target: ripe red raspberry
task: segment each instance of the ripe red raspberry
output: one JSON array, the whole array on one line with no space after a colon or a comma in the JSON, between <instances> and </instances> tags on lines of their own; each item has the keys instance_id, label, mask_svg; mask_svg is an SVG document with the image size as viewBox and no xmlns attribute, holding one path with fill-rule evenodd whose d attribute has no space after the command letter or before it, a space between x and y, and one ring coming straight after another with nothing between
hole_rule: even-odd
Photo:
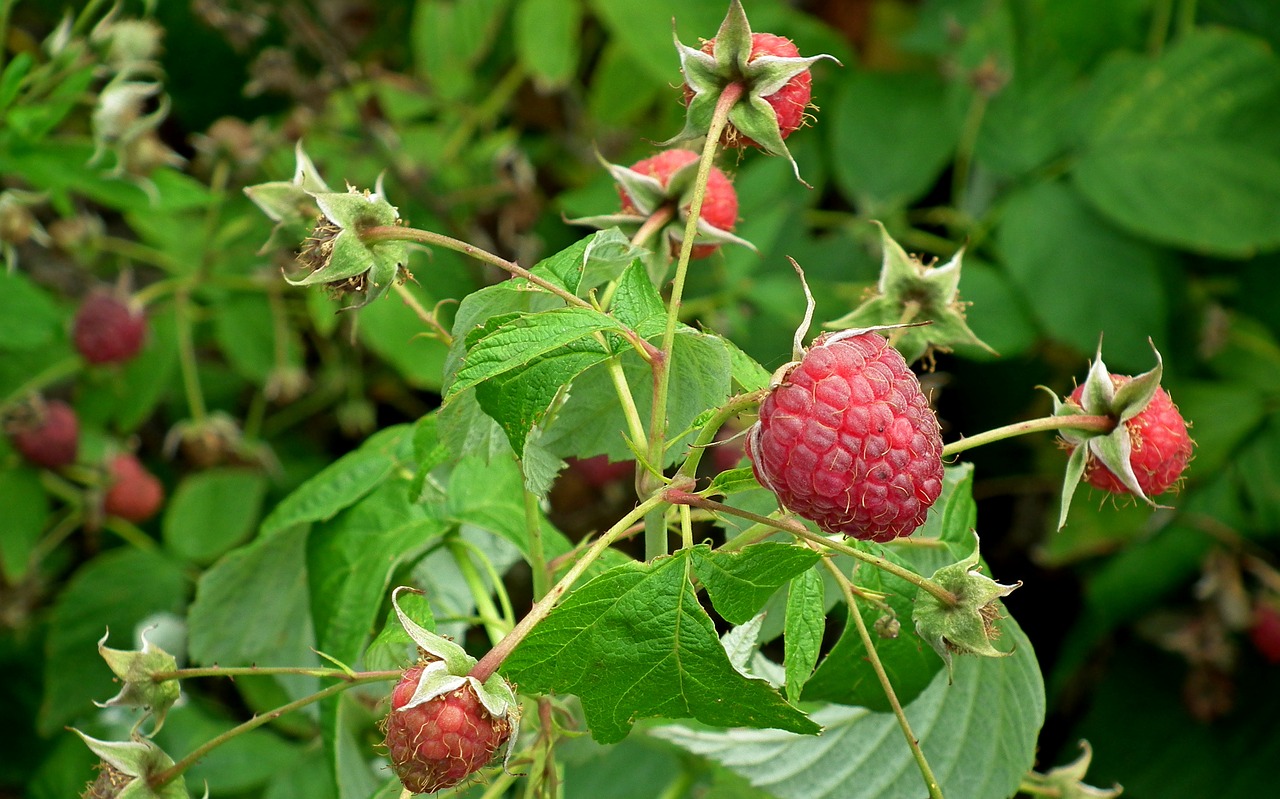
<instances>
[{"instance_id":1,"label":"ripe red raspberry","mask_svg":"<svg viewBox=\"0 0 1280 799\"><path fill-rule=\"evenodd\" d=\"M783 139L802 126L805 110L811 99L812 74L806 68L792 77L776 91L762 98L773 110L777 120L780 134ZM790 39L770 33L752 33L751 38L752 45L748 63L762 57L800 58L799 50ZM728 147L762 146L739 131L730 124L726 127L721 139L722 144ZM711 56L715 53L715 38L703 42L701 50ZM686 106L694 95L693 89L686 84L684 88Z\"/></svg>"},{"instance_id":2,"label":"ripe red raspberry","mask_svg":"<svg viewBox=\"0 0 1280 799\"><path fill-rule=\"evenodd\" d=\"M406 670L392 692L391 709L386 721L386 742L391 762L404 787L415 793L431 793L457 784L490 762L512 733L511 724L506 718L495 718L487 711L469 682L449 693L410 707L405 707L413 697L424 667L420 665Z\"/></svg>"},{"instance_id":3,"label":"ripe red raspberry","mask_svg":"<svg viewBox=\"0 0 1280 799\"><path fill-rule=\"evenodd\" d=\"M1130 463L1139 486L1147 497L1153 497L1163 493L1177 482L1190 460L1193 443L1189 436L1186 423L1164 388L1158 387L1149 404L1140 412L1125 422L1130 441ZM1094 487L1113 493L1131 494L1118 477L1093 457L1089 457L1083 478ZM1085 387L1081 385L1076 387L1068 400L1080 406ZM1110 374L1111 382L1117 388L1130 381L1132 377Z\"/></svg>"},{"instance_id":4,"label":"ripe red raspberry","mask_svg":"<svg viewBox=\"0 0 1280 799\"><path fill-rule=\"evenodd\" d=\"M747 452L759 483L774 491L783 506L817 523L822 530L882 542L908 535L924 522L928 509L942 492L941 429L916 378L900 354L875 332L847 332L820 336L798 364L792 366L761 406L759 419L747 438Z\"/></svg>"},{"instance_id":5,"label":"ripe red raspberry","mask_svg":"<svg viewBox=\"0 0 1280 799\"><path fill-rule=\"evenodd\" d=\"M730 232L736 223L738 210L738 201L735 190L729 178L718 168L712 167L708 177L708 183L699 217L712 227ZM672 174L699 158L698 154L685 149L669 149L637 162L630 167L632 171L656 178L665 189L668 185ZM695 259L708 257L719 248L719 244L696 244L692 249L691 258ZM633 214L641 212L621 186L619 192L623 213ZM679 240L671 239L671 250L673 257L678 256L680 245ZM690 203L685 203L678 211L677 216L687 218Z\"/></svg>"},{"instance_id":6,"label":"ripe red raspberry","mask_svg":"<svg viewBox=\"0 0 1280 799\"><path fill-rule=\"evenodd\" d=\"M1258 652L1271 664L1280 664L1280 610L1268 603L1259 601L1255 607L1253 621L1249 631L1250 638Z\"/></svg>"},{"instance_id":7,"label":"ripe red raspberry","mask_svg":"<svg viewBox=\"0 0 1280 799\"><path fill-rule=\"evenodd\" d=\"M107 291L93 291L82 303L75 316L73 330L73 341L78 352L91 364L119 363L131 360L141 350L147 330L147 319L141 308L127 301L115 292Z\"/></svg>"},{"instance_id":8,"label":"ripe red raspberry","mask_svg":"<svg viewBox=\"0 0 1280 799\"><path fill-rule=\"evenodd\" d=\"M133 454L123 453L114 457L110 464L111 482L104 497L103 508L107 514L116 516L134 523L141 523L152 517L160 508L164 499L163 487L159 479L149 472Z\"/></svg>"},{"instance_id":9,"label":"ripe red raspberry","mask_svg":"<svg viewBox=\"0 0 1280 799\"><path fill-rule=\"evenodd\" d=\"M29 413L13 420L7 428L14 446L30 464L46 468L55 469L74 463L77 455L79 427L76 414L70 406L59 400L34 403Z\"/></svg>"}]
</instances>

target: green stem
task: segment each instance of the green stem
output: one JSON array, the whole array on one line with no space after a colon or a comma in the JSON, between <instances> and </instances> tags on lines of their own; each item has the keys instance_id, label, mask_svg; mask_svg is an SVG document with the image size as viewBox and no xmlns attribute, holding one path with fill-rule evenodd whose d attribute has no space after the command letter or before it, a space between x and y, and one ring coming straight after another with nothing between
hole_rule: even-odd
<instances>
[{"instance_id":1,"label":"green stem","mask_svg":"<svg viewBox=\"0 0 1280 799\"><path fill-rule=\"evenodd\" d=\"M1178 12L1175 23L1175 27L1176 35L1180 37L1184 36L1194 31L1196 25L1197 5L1197 0L1181 0L1178 6Z\"/></svg>"},{"instance_id":2,"label":"green stem","mask_svg":"<svg viewBox=\"0 0 1280 799\"><path fill-rule=\"evenodd\" d=\"M854 587L848 577L828 558L823 558L822 563L836 580L841 589L848 607L849 614L856 626L869 662L872 666L896 717L927 787L930 799L943 799L941 788L913 732L900 702L879 657L856 601Z\"/></svg>"},{"instance_id":3,"label":"green stem","mask_svg":"<svg viewBox=\"0 0 1280 799\"><path fill-rule=\"evenodd\" d=\"M675 209L664 205L656 210L644 222L630 240L633 247L643 247L650 238L672 220L675 214ZM663 242L659 242L659 246L663 246Z\"/></svg>"},{"instance_id":4,"label":"green stem","mask_svg":"<svg viewBox=\"0 0 1280 799\"><path fill-rule=\"evenodd\" d=\"M135 548L145 552L155 552L159 550L159 546L155 540L146 534L134 524L124 519L114 516L108 516L103 524L104 528Z\"/></svg>"},{"instance_id":5,"label":"green stem","mask_svg":"<svg viewBox=\"0 0 1280 799\"><path fill-rule=\"evenodd\" d=\"M261 667L257 666L239 667L226 667L215 666L186 668L151 673L151 681L158 683L174 680L209 677L226 677L296 675L347 680L353 679L351 673L335 668L293 667ZM359 672L356 677L362 678L378 676L384 679L394 679L402 675L401 671Z\"/></svg>"},{"instance_id":6,"label":"green stem","mask_svg":"<svg viewBox=\"0 0 1280 799\"><path fill-rule=\"evenodd\" d=\"M617 522L589 547L564 576L541 599L536 602L525 617L473 667L469 674L482 683L495 673L508 656L539 622L543 620L586 570L602 553L634 523L667 501L661 495L655 494L638 505Z\"/></svg>"},{"instance_id":7,"label":"green stem","mask_svg":"<svg viewBox=\"0 0 1280 799\"><path fill-rule=\"evenodd\" d=\"M0 0L0 71L2 71L6 63L5 55L7 51L8 33L9 21L12 9L18 0Z\"/></svg>"},{"instance_id":8,"label":"green stem","mask_svg":"<svg viewBox=\"0 0 1280 799\"><path fill-rule=\"evenodd\" d=\"M478 613L493 644L499 642L506 633L506 625L502 622L502 618L490 595L490 591L472 561L468 547L457 539L449 541L448 546L457 566L475 601Z\"/></svg>"},{"instance_id":9,"label":"green stem","mask_svg":"<svg viewBox=\"0 0 1280 799\"><path fill-rule=\"evenodd\" d=\"M690 449L690 453L678 472L680 476L695 477L703 452L712 445L719 430L727 421L756 406L767 396L767 388L731 397L723 406L722 405L701 429Z\"/></svg>"},{"instance_id":10,"label":"green stem","mask_svg":"<svg viewBox=\"0 0 1280 799\"><path fill-rule=\"evenodd\" d=\"M189 288L184 288L175 293L175 312L177 327L180 365L185 393L192 420L196 424L203 424L208 416L200 384L193 338Z\"/></svg>"},{"instance_id":11,"label":"green stem","mask_svg":"<svg viewBox=\"0 0 1280 799\"><path fill-rule=\"evenodd\" d=\"M212 750L242 734L246 733L291 712L349 689L357 685L400 678L402 671L387 672L371 672L348 678L345 682L341 682L257 716L207 741L170 767L150 776L148 782L151 789L157 792L164 786L178 777Z\"/></svg>"},{"instance_id":12,"label":"green stem","mask_svg":"<svg viewBox=\"0 0 1280 799\"><path fill-rule=\"evenodd\" d=\"M627 423L629 434L634 442L638 443L646 440L646 433L627 378L619 357L615 356L610 358L606 363L606 367L623 411L624 417Z\"/></svg>"},{"instance_id":13,"label":"green stem","mask_svg":"<svg viewBox=\"0 0 1280 799\"><path fill-rule=\"evenodd\" d=\"M526 527L529 539L530 563L532 574L533 598L535 602L541 599L547 592L549 585L549 574L547 568L537 496L525 487L524 492L524 510Z\"/></svg>"},{"instance_id":14,"label":"green stem","mask_svg":"<svg viewBox=\"0 0 1280 799\"><path fill-rule=\"evenodd\" d=\"M1079 416L1044 417L1003 426L969 437L945 445L941 454L944 459L983 445L1029 433L1053 430L1072 429L1107 433L1115 429L1115 420L1105 415L1083 415Z\"/></svg>"},{"instance_id":15,"label":"green stem","mask_svg":"<svg viewBox=\"0 0 1280 799\"><path fill-rule=\"evenodd\" d=\"M660 493L671 504L688 505L737 516L787 533L857 559L905 580L930 593L946 605L955 606L959 599L951 592L933 581L888 560L826 537L810 530L799 522L788 519L775 519L731 506L677 489L671 488Z\"/></svg>"},{"instance_id":16,"label":"green stem","mask_svg":"<svg viewBox=\"0 0 1280 799\"><path fill-rule=\"evenodd\" d=\"M728 114L744 92L742 84L734 82L724 89L718 101L707 133L696 176L683 240L674 275L661 347L662 357L653 361L654 391L650 428L649 462L661 466L665 449L672 354L688 267L697 232L697 225L706 194L707 184L721 135L728 122ZM647 560L666 553L664 538L662 551L646 551ZM656 484L649 482L647 488L656 489Z\"/></svg>"},{"instance_id":17,"label":"green stem","mask_svg":"<svg viewBox=\"0 0 1280 799\"><path fill-rule=\"evenodd\" d=\"M514 263L466 242L435 232L400 226L376 226L361 230L360 237L362 242L369 245L391 241L410 241L432 246L439 246L470 256L532 283L564 300L568 305L596 310L591 303ZM624 327L619 331L647 362L653 357L654 349L633 331Z\"/></svg>"}]
</instances>

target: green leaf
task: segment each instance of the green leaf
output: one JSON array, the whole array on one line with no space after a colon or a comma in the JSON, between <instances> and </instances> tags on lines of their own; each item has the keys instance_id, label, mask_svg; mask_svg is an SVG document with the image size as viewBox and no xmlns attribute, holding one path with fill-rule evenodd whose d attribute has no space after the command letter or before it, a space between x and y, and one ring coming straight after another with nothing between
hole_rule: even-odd
<instances>
[{"instance_id":1,"label":"green leaf","mask_svg":"<svg viewBox=\"0 0 1280 799\"><path fill-rule=\"evenodd\" d=\"M789 699L794 702L799 700L805 685L812 675L817 662L825 628L824 586L822 578L816 569L810 568L793 578L789 586L786 604L784 643L784 666L786 677L786 692Z\"/></svg>"},{"instance_id":2,"label":"green leaf","mask_svg":"<svg viewBox=\"0 0 1280 799\"><path fill-rule=\"evenodd\" d=\"M1280 92L1280 61L1264 42L1237 31L1202 27L1177 39L1158 59L1147 60L1126 54L1113 58L1096 75L1091 104L1080 117L1084 151L1071 172L1076 186L1103 213L1128 230L1163 243L1204 252L1237 257L1280 246L1280 219L1270 210L1280 203L1280 150L1274 138Z\"/></svg>"},{"instance_id":3,"label":"green leaf","mask_svg":"<svg viewBox=\"0 0 1280 799\"><path fill-rule=\"evenodd\" d=\"M672 20L676 21L682 42L714 37L724 14L724 3L691 3L680 0L654 0L644 3L620 3L613 0L590 0L590 6L613 40L626 49L627 53L644 71L648 79L661 85L671 85L679 80L679 59L671 44Z\"/></svg>"},{"instance_id":4,"label":"green leaf","mask_svg":"<svg viewBox=\"0 0 1280 799\"><path fill-rule=\"evenodd\" d=\"M303 666L316 664L306 569L307 530L293 526L273 536L261 538L228 554L200 577L188 616L190 658L200 664L258 664L264 666ZM279 678L297 697L315 689L316 679L307 677Z\"/></svg>"},{"instance_id":5,"label":"green leaf","mask_svg":"<svg viewBox=\"0 0 1280 799\"><path fill-rule=\"evenodd\" d=\"M514 17L515 48L521 61L544 90L565 86L574 75L579 58L582 9L578 0L519 0Z\"/></svg>"},{"instance_id":6,"label":"green leaf","mask_svg":"<svg viewBox=\"0 0 1280 799\"><path fill-rule=\"evenodd\" d=\"M743 676L732 667L690 583L692 560L687 551L651 563L619 566L581 586L535 628L507 660L503 673L527 691L578 694L594 739L608 744L623 739L637 719L691 717L716 726L774 727L812 735L818 728L766 683Z\"/></svg>"},{"instance_id":7,"label":"green leaf","mask_svg":"<svg viewBox=\"0 0 1280 799\"><path fill-rule=\"evenodd\" d=\"M1030 641L1010 623L1015 655L1002 659L966 659L957 665L954 685L940 675L904 710L947 799L983 799L1012 796L1034 760L1036 744L1045 709L1044 686ZM824 727L821 737L806 737L780 731L705 731L674 725L652 729L649 733L722 765L779 799L919 799L927 790L894 715L832 704L814 711L813 718ZM821 761L821 768L807 765Z\"/></svg>"},{"instance_id":8,"label":"green leaf","mask_svg":"<svg viewBox=\"0 0 1280 799\"><path fill-rule=\"evenodd\" d=\"M50 511L49 499L35 470L20 466L0 471L0 508L4 508L4 529L0 537L0 571L8 585L19 585L31 566L30 559L43 530Z\"/></svg>"},{"instance_id":9,"label":"green leaf","mask_svg":"<svg viewBox=\"0 0 1280 799\"><path fill-rule=\"evenodd\" d=\"M1100 334L1105 333L1110 360L1116 365L1145 367L1150 361L1148 337L1163 340L1166 323L1166 303L1160 274L1161 254L1157 249L1115 230L1099 217L1067 186L1060 183L1045 183L1009 197L998 238L1008 272L1031 311L1048 334L1086 354L1095 351Z\"/></svg>"},{"instance_id":10,"label":"green leaf","mask_svg":"<svg viewBox=\"0 0 1280 799\"><path fill-rule=\"evenodd\" d=\"M162 524L163 537L167 548L175 554L187 560L202 563L210 562L250 536L258 519L267 488L267 479L262 473L245 469L225 468L196 472L183 479L166 506Z\"/></svg>"},{"instance_id":11,"label":"green leaf","mask_svg":"<svg viewBox=\"0 0 1280 799\"><path fill-rule=\"evenodd\" d=\"M470 525L495 534L513 544L528 558L529 544L523 499L522 475L513 458L498 458L486 463L484 459L472 456L460 460L449 475L445 501L442 509L443 517L454 524ZM568 551L570 544L540 513L545 554L549 559Z\"/></svg>"},{"instance_id":12,"label":"green leaf","mask_svg":"<svg viewBox=\"0 0 1280 799\"><path fill-rule=\"evenodd\" d=\"M120 549L103 554L82 566L59 595L49 617L44 676L44 698L39 713L39 731L47 737L71 721L94 712L92 702L107 699L118 690L108 665L95 654L97 643L109 628L121 636L131 636L139 623L157 612L182 612L188 590L188 579L178 564L163 555L134 549Z\"/></svg>"},{"instance_id":13,"label":"green leaf","mask_svg":"<svg viewBox=\"0 0 1280 799\"><path fill-rule=\"evenodd\" d=\"M734 468L717 474L705 491L706 496L727 496L744 491L761 488L754 476L754 470L750 467Z\"/></svg>"},{"instance_id":14,"label":"green leaf","mask_svg":"<svg viewBox=\"0 0 1280 799\"><path fill-rule=\"evenodd\" d=\"M835 180L848 199L876 210L903 206L927 192L949 160L959 138L960 122L953 103L949 103L945 84L935 76L918 73L864 72L855 72L843 80L830 116L827 120Z\"/></svg>"},{"instance_id":15,"label":"green leaf","mask_svg":"<svg viewBox=\"0 0 1280 799\"><path fill-rule=\"evenodd\" d=\"M622 272L609 309L623 325L636 328L659 317L665 317L666 309L662 299L649 277L643 263L639 261L634 261Z\"/></svg>"},{"instance_id":16,"label":"green leaf","mask_svg":"<svg viewBox=\"0 0 1280 799\"><path fill-rule=\"evenodd\" d=\"M813 566L820 557L818 553L807 547L778 542L762 542L737 551L712 550L708 545L697 546L690 551L696 573L706 588L715 609L727 621L733 624L744 624L750 620L779 588L797 575Z\"/></svg>"},{"instance_id":17,"label":"green leaf","mask_svg":"<svg viewBox=\"0 0 1280 799\"><path fill-rule=\"evenodd\" d=\"M276 338L277 330L270 300L262 293L244 293L225 298L216 305L217 311L213 316L215 338L221 351L238 374L257 385L262 386L278 367L301 367L301 349L296 332L285 325L284 341L278 342Z\"/></svg>"},{"instance_id":18,"label":"green leaf","mask_svg":"<svg viewBox=\"0 0 1280 799\"><path fill-rule=\"evenodd\" d=\"M488 379L476 386L475 397L481 408L501 426L517 456L525 457L525 443L532 430L540 424L562 390L587 369L612 357L595 339L579 339L534 360Z\"/></svg>"},{"instance_id":19,"label":"green leaf","mask_svg":"<svg viewBox=\"0 0 1280 799\"><path fill-rule=\"evenodd\" d=\"M329 519L340 511L356 502L385 481L397 464L396 451L411 433L408 424L383 429L364 443L361 448L342 457L313 477L280 502L264 521L261 528L261 535L269 535L293 525Z\"/></svg>"},{"instance_id":20,"label":"green leaf","mask_svg":"<svg viewBox=\"0 0 1280 799\"><path fill-rule=\"evenodd\" d=\"M308 539L306 571L310 588L312 618L320 650L349 664L354 663L372 632L395 570L404 562L420 554L448 529L448 524L429 516L422 506L410 500L410 480L394 479L383 484L357 503L331 520L316 527Z\"/></svg>"},{"instance_id":21,"label":"green leaf","mask_svg":"<svg viewBox=\"0 0 1280 799\"><path fill-rule=\"evenodd\" d=\"M577 307L569 307L511 318L500 317L490 321L498 325L492 329L482 328L474 342L469 342L468 351L453 381L446 390L444 398L446 404L459 393L484 381L529 364L543 356L547 356L596 332L623 329L614 319L595 310Z\"/></svg>"},{"instance_id":22,"label":"green leaf","mask_svg":"<svg viewBox=\"0 0 1280 799\"><path fill-rule=\"evenodd\" d=\"M596 367L582 374L575 384L568 400L545 430L541 442L546 449L562 458L570 456L584 458L604 454L614 461L635 459L624 438L627 427L610 377L604 368ZM730 389L729 356L723 338L682 328L677 333L671 365L668 430L690 432L670 442L666 460L667 466L679 459L695 434L690 428L699 415L709 409L718 407L728 398ZM633 350L626 350L620 358L641 419L649 419L652 399L652 372Z\"/></svg>"},{"instance_id":23,"label":"green leaf","mask_svg":"<svg viewBox=\"0 0 1280 799\"><path fill-rule=\"evenodd\" d=\"M724 345L729 354L732 380L736 389L743 392L748 392L768 388L771 377L770 372L749 355L728 339L721 337Z\"/></svg>"},{"instance_id":24,"label":"green leaf","mask_svg":"<svg viewBox=\"0 0 1280 799\"><path fill-rule=\"evenodd\" d=\"M59 333L64 319L49 294L27 278L23 273L15 271L2 271L0 275L0 350L16 351L33 349L50 343Z\"/></svg>"},{"instance_id":25,"label":"green leaf","mask_svg":"<svg viewBox=\"0 0 1280 799\"><path fill-rule=\"evenodd\" d=\"M467 2L450 2L446 0L418 0L415 4L410 40L416 68L419 74L447 99L458 99L470 90L479 76L474 69L491 48L503 24L508 0L471 0Z\"/></svg>"},{"instance_id":26,"label":"green leaf","mask_svg":"<svg viewBox=\"0 0 1280 799\"><path fill-rule=\"evenodd\" d=\"M859 601L858 609L871 635L874 646L901 702L910 703L928 687L942 668L943 662L916 634L911 620L918 590L916 586L889 573L869 566L860 566L853 572L855 585L868 590L883 593L890 612L865 601ZM844 631L804 688L803 700L821 700L865 707L877 712L888 713L891 707L880 683L867 658L867 652L856 626L847 616ZM871 547L881 556L901 565L905 565L892 550ZM879 631L887 627L897 627L897 636L888 637Z\"/></svg>"}]
</instances>

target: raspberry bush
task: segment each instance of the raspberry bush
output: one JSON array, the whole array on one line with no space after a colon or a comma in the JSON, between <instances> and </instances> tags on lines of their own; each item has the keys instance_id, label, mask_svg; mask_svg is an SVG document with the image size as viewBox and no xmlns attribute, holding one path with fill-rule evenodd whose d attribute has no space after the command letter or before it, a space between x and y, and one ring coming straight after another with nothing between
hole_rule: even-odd
<instances>
[{"instance_id":1,"label":"raspberry bush","mask_svg":"<svg viewBox=\"0 0 1280 799\"><path fill-rule=\"evenodd\" d=\"M931 797L1268 795L1280 558L1276 545L1276 289L1268 268L1280 241L1268 176L1280 170L1272 125L1280 68L1261 4L786 3L666 0L640 4L543 0L83 5L68 10L19 1L0 13L0 554L0 642L13 744L0 753L0 795L93 796L391 799L402 796Z\"/></svg>"}]
</instances>

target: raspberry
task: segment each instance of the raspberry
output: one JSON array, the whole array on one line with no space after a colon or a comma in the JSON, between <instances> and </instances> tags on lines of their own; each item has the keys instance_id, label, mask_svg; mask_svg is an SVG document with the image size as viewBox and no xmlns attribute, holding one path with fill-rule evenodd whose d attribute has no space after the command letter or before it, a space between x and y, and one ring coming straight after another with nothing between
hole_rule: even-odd
<instances>
[{"instance_id":1,"label":"raspberry","mask_svg":"<svg viewBox=\"0 0 1280 799\"><path fill-rule=\"evenodd\" d=\"M738 210L738 201L735 190L729 178L718 168L713 167L709 173L707 187L699 217L709 225L722 231L731 231L736 223ZM698 160L699 156L690 150L669 149L637 162L630 167L632 171L655 178L664 188L668 187L671 176L682 167ZM692 248L691 259L706 258L718 249L719 244L697 244ZM619 191L623 213L632 214L641 213L630 196L620 186ZM671 203L682 202L677 214L682 219L687 219L691 196L688 200L672 198ZM670 243L673 257L678 256L681 243L673 238ZM684 225L683 220L680 225L682 234Z\"/></svg>"},{"instance_id":2,"label":"raspberry","mask_svg":"<svg viewBox=\"0 0 1280 799\"><path fill-rule=\"evenodd\" d=\"M1165 492L1178 481L1191 457L1193 442L1189 436L1186 423L1168 394L1162 387L1158 387L1148 405L1140 412L1125 422L1130 441L1130 463L1139 486L1147 497L1153 497ZM1117 476L1091 456L1086 464L1084 478L1092 486L1115 494L1127 494L1131 493ZM1080 384L1070 396L1069 401L1077 405L1081 404L1084 386ZM1111 374L1110 378L1116 389L1130 381L1131 377Z\"/></svg>"},{"instance_id":3,"label":"raspberry","mask_svg":"<svg viewBox=\"0 0 1280 799\"><path fill-rule=\"evenodd\" d=\"M141 349L147 330L147 319L141 309L124 300L118 294L108 291L94 291L84 300L75 316L73 330L73 341L78 352L91 364L121 363L133 359Z\"/></svg>"},{"instance_id":4,"label":"raspberry","mask_svg":"<svg viewBox=\"0 0 1280 799\"><path fill-rule=\"evenodd\" d=\"M911 533L923 522L928 510L942 492L941 429L916 378L900 354L875 332L847 332L820 336L798 364L793 365L762 404L759 417L747 439L747 453L759 482L774 492L783 506L817 523L823 530L882 543Z\"/></svg>"},{"instance_id":5,"label":"raspberry","mask_svg":"<svg viewBox=\"0 0 1280 799\"><path fill-rule=\"evenodd\" d=\"M30 415L26 414L10 423L8 431L14 446L30 464L46 468L55 469L75 463L78 445L78 421L74 410L64 402L56 399L46 402L38 402L30 410Z\"/></svg>"},{"instance_id":6,"label":"raspberry","mask_svg":"<svg viewBox=\"0 0 1280 799\"><path fill-rule=\"evenodd\" d=\"M424 667L420 665L406 670L391 696L391 711L386 720L386 742L391 762L404 787L415 793L431 793L457 784L489 763L511 736L512 728L507 718L494 718L484 707L471 683L467 682L455 690L416 705L406 707L414 695Z\"/></svg>"},{"instance_id":7,"label":"raspberry","mask_svg":"<svg viewBox=\"0 0 1280 799\"><path fill-rule=\"evenodd\" d=\"M1259 601L1255 607L1253 621L1249 631L1250 638L1256 649L1269 663L1280 664L1280 610L1270 604Z\"/></svg>"},{"instance_id":8,"label":"raspberry","mask_svg":"<svg viewBox=\"0 0 1280 799\"><path fill-rule=\"evenodd\" d=\"M104 497L103 508L107 514L116 516L134 523L141 523L152 517L160 508L164 499L164 490L159 480L145 468L137 458L131 454L123 453L116 456L110 463L112 481Z\"/></svg>"},{"instance_id":9,"label":"raspberry","mask_svg":"<svg viewBox=\"0 0 1280 799\"><path fill-rule=\"evenodd\" d=\"M812 77L810 70L806 69L794 75L776 91L761 98L774 110L782 140L802 126L805 108L810 104ZM761 57L800 58L799 50L790 39L770 33L752 33L751 38L751 52L748 58L748 64ZM726 127L720 142L727 147L737 147L754 146L761 149L760 144L740 132L730 124ZM701 50L711 56L715 53L715 38L703 42ZM694 95L693 89L686 83L684 90L686 106Z\"/></svg>"}]
</instances>

